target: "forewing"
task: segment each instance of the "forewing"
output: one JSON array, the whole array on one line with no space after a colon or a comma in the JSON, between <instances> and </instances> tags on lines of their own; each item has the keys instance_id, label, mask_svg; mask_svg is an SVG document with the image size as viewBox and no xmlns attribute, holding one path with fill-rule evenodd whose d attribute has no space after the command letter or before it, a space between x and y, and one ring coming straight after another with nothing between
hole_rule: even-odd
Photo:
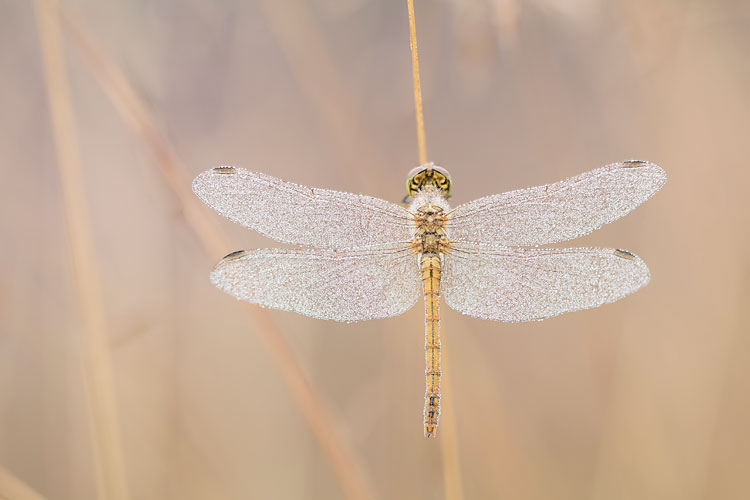
<instances>
[{"instance_id":1,"label":"forewing","mask_svg":"<svg viewBox=\"0 0 750 500\"><path fill-rule=\"evenodd\" d=\"M622 250L602 248L534 248L530 249L512 248L491 248L470 244L459 244L446 255L443 277L443 294L448 305L465 314L485 319L514 322L539 320L571 311L594 307L620 299L644 286L649 281L649 272L645 263L632 253Z\"/></svg>"},{"instance_id":2,"label":"forewing","mask_svg":"<svg viewBox=\"0 0 750 500\"><path fill-rule=\"evenodd\" d=\"M666 174L658 165L642 161L628 161L610 165L552 184L508 192L478 199L456 207L450 215L446 224L449 237L456 240L493 243L510 246L534 246L564 241L584 235L623 216L653 195L666 182Z\"/></svg>"},{"instance_id":3,"label":"forewing","mask_svg":"<svg viewBox=\"0 0 750 500\"><path fill-rule=\"evenodd\" d=\"M416 254L406 246L384 246L341 250L315 249L290 250L274 249L235 252L221 260L211 274L211 281L219 288L240 299L268 307L292 311L316 318L349 322L389 317L399 315L413 306L419 295L420 286Z\"/></svg>"},{"instance_id":4,"label":"forewing","mask_svg":"<svg viewBox=\"0 0 750 500\"><path fill-rule=\"evenodd\" d=\"M193 190L202 200L220 214L230 219L278 241L326 248L363 246L411 239L414 231L413 219L405 208L378 198L343 192L305 187L266 175L232 167L218 167L198 175L193 182Z\"/></svg>"}]
</instances>

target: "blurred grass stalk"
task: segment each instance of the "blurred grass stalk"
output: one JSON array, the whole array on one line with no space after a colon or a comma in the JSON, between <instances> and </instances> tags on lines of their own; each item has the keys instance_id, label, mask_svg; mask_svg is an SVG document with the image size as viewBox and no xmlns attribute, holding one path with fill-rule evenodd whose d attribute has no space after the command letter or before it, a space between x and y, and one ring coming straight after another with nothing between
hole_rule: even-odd
<instances>
[{"instance_id":1,"label":"blurred grass stalk","mask_svg":"<svg viewBox=\"0 0 750 500\"><path fill-rule=\"evenodd\" d=\"M191 180L177 154L156 125L151 113L115 62L98 46L79 21L67 12L60 12L64 27L95 77L122 116L154 156L155 164L176 196L186 219L211 257L217 259L224 255L231 246L229 241L214 222L205 215L206 211L191 191ZM300 411L308 423L334 474L346 498L355 499L371 498L370 491L357 457L344 445L334 429L329 411L317 392L307 379L293 352L284 339L282 333L266 310L248 305L244 308L256 333L260 336L270 356L280 373ZM53 0L36 0L42 3Z\"/></svg>"},{"instance_id":2,"label":"blurred grass stalk","mask_svg":"<svg viewBox=\"0 0 750 500\"><path fill-rule=\"evenodd\" d=\"M44 500L44 497L32 489L22 481L7 470L4 467L0 466L0 499L7 500Z\"/></svg>"},{"instance_id":3,"label":"blurred grass stalk","mask_svg":"<svg viewBox=\"0 0 750 500\"><path fill-rule=\"evenodd\" d=\"M62 44L57 3L53 0L35 0L34 4L50 110L50 115L64 202L65 226L71 254L74 275L75 289L81 324L83 356L83 374L91 420L92 439L100 499L125 500L129 498L125 469L104 309L90 223L76 134L76 126Z\"/></svg>"},{"instance_id":4,"label":"blurred grass stalk","mask_svg":"<svg viewBox=\"0 0 750 500\"><path fill-rule=\"evenodd\" d=\"M458 447L457 428L455 420L456 410L454 406L456 402L451 402L448 411L443 411L441 426L442 435L440 441L442 461L444 494L445 498L452 500L460 500L464 499ZM446 362L445 350L442 354L442 366L449 369L443 369L442 380L442 399L446 401L446 396L452 396L452 389L450 367Z\"/></svg>"}]
</instances>

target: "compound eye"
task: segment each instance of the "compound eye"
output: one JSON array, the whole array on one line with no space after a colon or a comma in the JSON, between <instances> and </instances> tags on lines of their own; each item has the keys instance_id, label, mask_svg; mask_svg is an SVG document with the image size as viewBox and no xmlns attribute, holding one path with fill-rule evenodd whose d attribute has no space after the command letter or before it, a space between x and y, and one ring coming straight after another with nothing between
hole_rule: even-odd
<instances>
[{"instance_id":1,"label":"compound eye","mask_svg":"<svg viewBox=\"0 0 750 500\"><path fill-rule=\"evenodd\" d=\"M449 182L451 181L451 177L447 169L444 168L433 164L432 168L434 171L439 173L443 175Z\"/></svg>"},{"instance_id":2,"label":"compound eye","mask_svg":"<svg viewBox=\"0 0 750 500\"><path fill-rule=\"evenodd\" d=\"M410 180L414 178L418 174L426 170L426 166L425 165L416 167L409 171L407 175L407 179Z\"/></svg>"},{"instance_id":3,"label":"compound eye","mask_svg":"<svg viewBox=\"0 0 750 500\"><path fill-rule=\"evenodd\" d=\"M431 169L440 174L444 176L450 180L451 178L450 174L447 169L443 168L430 162L423 165L416 167L409 171L407 175L407 179L411 179L421 172Z\"/></svg>"},{"instance_id":4,"label":"compound eye","mask_svg":"<svg viewBox=\"0 0 750 500\"><path fill-rule=\"evenodd\" d=\"M407 190L409 198L415 196L418 191L427 185L431 185L443 191L445 196L449 196L451 189L451 182L450 175L447 170L441 167L437 166L430 162L415 168L409 172L407 180Z\"/></svg>"}]
</instances>

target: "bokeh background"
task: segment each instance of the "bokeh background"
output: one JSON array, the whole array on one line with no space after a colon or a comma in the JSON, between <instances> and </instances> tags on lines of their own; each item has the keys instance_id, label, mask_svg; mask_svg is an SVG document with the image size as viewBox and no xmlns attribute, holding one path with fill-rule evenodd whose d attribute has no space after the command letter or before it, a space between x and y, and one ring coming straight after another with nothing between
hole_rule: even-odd
<instances>
[{"instance_id":1,"label":"bokeh background","mask_svg":"<svg viewBox=\"0 0 750 500\"><path fill-rule=\"evenodd\" d=\"M750 268L749 263L750 4L740 1L416 0L428 157L453 173L455 203L506 190L551 182L619 160L643 158L664 166L670 178L661 192L629 216L573 243L627 248L643 257L653 271L650 286L617 303L528 325L485 322L443 308L444 400L438 439L423 438L423 319L420 305L399 318L345 325L243 305L212 287L207 276L216 260L232 250L280 245L219 217L194 199L189 182L199 171L229 163L308 185L365 193L398 202L404 195L405 175L417 162L406 3L369 0L143 1L66 0L55 2L0 1L0 497L10 499L421 499L743 499L750 498Z\"/></svg>"}]
</instances>

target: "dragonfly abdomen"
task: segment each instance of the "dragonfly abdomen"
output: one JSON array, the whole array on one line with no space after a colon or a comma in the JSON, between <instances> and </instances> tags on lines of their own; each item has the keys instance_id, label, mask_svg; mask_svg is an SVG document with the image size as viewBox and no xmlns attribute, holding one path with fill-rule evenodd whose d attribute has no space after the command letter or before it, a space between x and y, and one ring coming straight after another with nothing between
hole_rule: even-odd
<instances>
[{"instance_id":1,"label":"dragonfly abdomen","mask_svg":"<svg viewBox=\"0 0 750 500\"><path fill-rule=\"evenodd\" d=\"M425 308L425 357L426 369L425 373L426 383L424 417L424 431L425 437L434 437L438 426L440 406L440 385L441 369L440 365L439 308L440 283L442 272L441 261L438 253L426 252L421 255L420 264L420 272L424 296Z\"/></svg>"}]
</instances>

